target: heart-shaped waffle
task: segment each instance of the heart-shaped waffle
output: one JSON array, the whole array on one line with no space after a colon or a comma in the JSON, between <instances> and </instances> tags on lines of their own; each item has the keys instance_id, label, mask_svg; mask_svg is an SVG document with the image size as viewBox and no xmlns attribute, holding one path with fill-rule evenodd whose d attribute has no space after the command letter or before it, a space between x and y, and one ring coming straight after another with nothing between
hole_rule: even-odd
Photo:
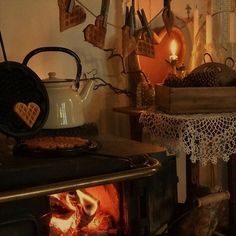
<instances>
[{"instance_id":1,"label":"heart-shaped waffle","mask_svg":"<svg viewBox=\"0 0 236 236\"><path fill-rule=\"evenodd\" d=\"M154 40L148 36L146 32L142 32L141 36L142 37L138 38L135 52L137 55L142 55L148 57L155 58L155 53Z\"/></svg>"},{"instance_id":2,"label":"heart-shaped waffle","mask_svg":"<svg viewBox=\"0 0 236 236\"><path fill-rule=\"evenodd\" d=\"M135 50L136 46L136 40L134 36L130 36L130 27L128 26L124 26L122 29L122 51L123 57L127 57L128 56Z\"/></svg>"},{"instance_id":3,"label":"heart-shaped waffle","mask_svg":"<svg viewBox=\"0 0 236 236\"><path fill-rule=\"evenodd\" d=\"M106 28L103 27L103 21L104 17L100 15L98 16L97 16L95 21L95 25L90 24L84 29L84 33L85 41L87 41L97 47L103 49L105 41L106 32Z\"/></svg>"},{"instance_id":4,"label":"heart-shaped waffle","mask_svg":"<svg viewBox=\"0 0 236 236\"><path fill-rule=\"evenodd\" d=\"M67 29L82 23L85 21L86 17L86 13L84 9L80 6L77 5L73 7L72 12L70 13L67 12L68 4L69 4L69 0L58 0L59 9L60 23L60 30L61 32Z\"/></svg>"},{"instance_id":5,"label":"heart-shaped waffle","mask_svg":"<svg viewBox=\"0 0 236 236\"><path fill-rule=\"evenodd\" d=\"M28 105L25 104L21 102L19 102L15 104L14 109L15 113L21 118L28 127L32 128L38 117L40 113L40 108L36 103L32 102L28 103Z\"/></svg>"}]
</instances>

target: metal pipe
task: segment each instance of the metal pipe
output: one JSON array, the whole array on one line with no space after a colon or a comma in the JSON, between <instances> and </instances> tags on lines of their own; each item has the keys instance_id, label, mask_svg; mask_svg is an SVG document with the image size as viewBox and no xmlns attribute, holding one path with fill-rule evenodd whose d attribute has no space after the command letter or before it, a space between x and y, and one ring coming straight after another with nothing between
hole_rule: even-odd
<instances>
[{"instance_id":1,"label":"metal pipe","mask_svg":"<svg viewBox=\"0 0 236 236\"><path fill-rule=\"evenodd\" d=\"M52 194L57 193L74 190L75 189L88 187L117 182L139 178L144 177L151 176L159 170L160 166L160 162L152 158L152 162L150 166L129 170L122 171L118 172L85 178L59 182L46 185L43 185L16 190L1 192L0 195L0 203L7 202L24 199Z\"/></svg>"}]
</instances>

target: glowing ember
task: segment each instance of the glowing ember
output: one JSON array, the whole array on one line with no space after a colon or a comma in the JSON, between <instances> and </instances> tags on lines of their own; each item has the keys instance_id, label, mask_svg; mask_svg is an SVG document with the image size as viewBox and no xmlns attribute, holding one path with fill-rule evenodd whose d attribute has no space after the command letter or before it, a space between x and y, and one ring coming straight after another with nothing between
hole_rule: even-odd
<instances>
[{"instance_id":1,"label":"glowing ember","mask_svg":"<svg viewBox=\"0 0 236 236\"><path fill-rule=\"evenodd\" d=\"M93 230L99 230L106 231L112 227L112 225L113 221L111 216L102 212L98 212L92 221L88 225L88 229Z\"/></svg>"},{"instance_id":2,"label":"glowing ember","mask_svg":"<svg viewBox=\"0 0 236 236\"><path fill-rule=\"evenodd\" d=\"M73 214L70 218L66 219L58 218L54 216L51 218L50 227L56 229L56 232L60 231L60 236L64 234L67 235L69 235L65 233L71 232L70 233L70 235L74 235L77 232L76 227L77 229L76 220L76 216L74 215ZM58 235L54 233L50 235Z\"/></svg>"},{"instance_id":3,"label":"glowing ember","mask_svg":"<svg viewBox=\"0 0 236 236\"><path fill-rule=\"evenodd\" d=\"M51 232L50 233L51 236L62 236L67 235L76 236L77 228L77 223L76 206L74 203L73 198L74 197L67 193L62 193L58 194L55 194L50 196L50 200L52 211L52 215L50 223Z\"/></svg>"}]
</instances>

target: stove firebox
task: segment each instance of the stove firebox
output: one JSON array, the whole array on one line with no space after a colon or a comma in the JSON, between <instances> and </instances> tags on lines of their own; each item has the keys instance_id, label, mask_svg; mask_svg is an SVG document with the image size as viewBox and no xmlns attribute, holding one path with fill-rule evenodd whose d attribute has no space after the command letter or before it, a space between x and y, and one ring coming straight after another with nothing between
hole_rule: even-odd
<instances>
[{"instance_id":1,"label":"stove firebox","mask_svg":"<svg viewBox=\"0 0 236 236\"><path fill-rule=\"evenodd\" d=\"M81 189L77 189L74 191L50 195L49 200L51 211L51 215L49 225L50 236L56 236L69 235L74 236L81 235L118 235L118 232L122 232L121 225L121 212L120 208L122 199L120 195L119 186L116 184L108 184Z\"/></svg>"},{"instance_id":2,"label":"stove firebox","mask_svg":"<svg viewBox=\"0 0 236 236\"><path fill-rule=\"evenodd\" d=\"M0 236L22 236L29 235L36 236L40 235L61 236L97 236L99 235L116 236L120 235L125 236L144 236L149 235L171 219L177 200L176 187L177 179L175 169L175 158L171 157L166 157L162 162L162 167L155 175L135 180L130 180L74 190L72 191L53 194L46 196L33 198L5 203L0 204Z\"/></svg>"}]
</instances>

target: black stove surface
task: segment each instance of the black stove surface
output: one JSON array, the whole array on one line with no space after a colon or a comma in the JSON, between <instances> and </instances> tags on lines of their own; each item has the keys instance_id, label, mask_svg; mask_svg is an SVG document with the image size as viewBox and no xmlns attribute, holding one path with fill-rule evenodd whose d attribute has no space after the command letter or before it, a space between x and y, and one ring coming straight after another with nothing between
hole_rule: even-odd
<instances>
[{"instance_id":1,"label":"black stove surface","mask_svg":"<svg viewBox=\"0 0 236 236\"><path fill-rule=\"evenodd\" d=\"M77 156L72 156L53 158L46 157L39 158L20 156L11 156L7 157L3 156L0 157L0 186L1 192L6 191L54 183L73 179L86 178L93 176L108 174L148 166L150 163L151 157L147 156L147 153L157 153L161 156L166 155L164 149L150 144L144 144L127 139L110 136L97 136L95 139L101 144L101 148L93 153L93 152L81 154Z\"/></svg>"}]
</instances>

